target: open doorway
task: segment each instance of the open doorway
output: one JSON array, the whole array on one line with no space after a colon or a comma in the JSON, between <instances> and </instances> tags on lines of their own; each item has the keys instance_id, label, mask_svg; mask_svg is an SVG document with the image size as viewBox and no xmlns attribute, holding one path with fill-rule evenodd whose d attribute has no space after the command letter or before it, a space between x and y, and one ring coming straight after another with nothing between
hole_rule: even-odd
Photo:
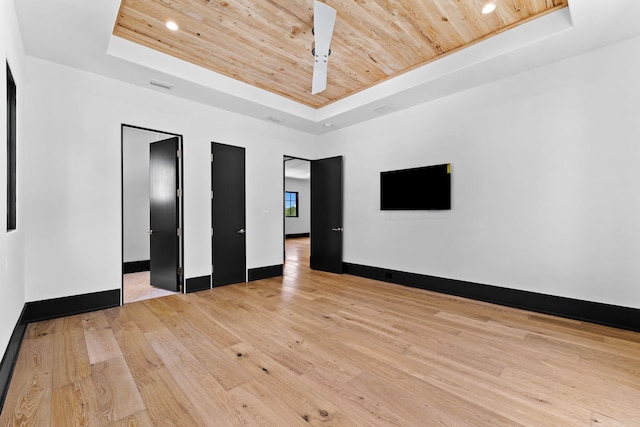
<instances>
[{"instance_id":1,"label":"open doorway","mask_svg":"<svg viewBox=\"0 0 640 427\"><path fill-rule=\"evenodd\" d=\"M311 160L284 155L284 190L283 194L284 208L283 216L284 224L284 261L288 260L287 247L287 239L300 238L308 238L309 250L309 265L311 269L341 274L343 270L343 156Z\"/></svg>"},{"instance_id":2,"label":"open doorway","mask_svg":"<svg viewBox=\"0 0 640 427\"><path fill-rule=\"evenodd\" d=\"M182 210L182 136L128 125L122 125L122 303L128 303L172 294L183 291Z\"/></svg>"},{"instance_id":3,"label":"open doorway","mask_svg":"<svg viewBox=\"0 0 640 427\"><path fill-rule=\"evenodd\" d=\"M309 160L284 155L284 237L285 241L284 248L284 256L285 264L298 263L303 256L308 266L311 223L311 164Z\"/></svg>"}]
</instances>

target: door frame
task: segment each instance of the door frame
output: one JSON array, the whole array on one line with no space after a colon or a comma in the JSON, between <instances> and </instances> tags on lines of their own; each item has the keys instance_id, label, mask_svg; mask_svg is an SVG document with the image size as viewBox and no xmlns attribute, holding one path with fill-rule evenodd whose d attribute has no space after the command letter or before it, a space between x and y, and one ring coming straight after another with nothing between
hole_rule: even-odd
<instances>
[{"instance_id":1,"label":"door frame","mask_svg":"<svg viewBox=\"0 0 640 427\"><path fill-rule=\"evenodd\" d=\"M124 129L129 128L166 135L169 137L179 137L178 147L179 153L184 153L183 148L183 135L124 123L121 123L121 132L120 156L121 160L120 183L120 195L121 203L120 207L121 213L120 221L121 237L121 245L120 268L121 268L120 305L123 306L124 292L124 220L124 142ZM179 275L178 284L184 294L186 290L185 284L184 263L184 197L179 197L178 227L182 230L179 239L179 267L183 273ZM178 163L178 174L177 172L178 186L182 192L182 196L184 195L183 172L184 169L183 164L184 155L180 155Z\"/></svg>"}]
</instances>

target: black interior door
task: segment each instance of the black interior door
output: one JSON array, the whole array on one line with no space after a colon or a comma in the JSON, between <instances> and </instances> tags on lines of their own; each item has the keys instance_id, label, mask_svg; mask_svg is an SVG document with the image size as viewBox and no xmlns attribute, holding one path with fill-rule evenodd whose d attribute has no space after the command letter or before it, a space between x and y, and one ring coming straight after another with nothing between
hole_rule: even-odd
<instances>
[{"instance_id":1,"label":"black interior door","mask_svg":"<svg viewBox=\"0 0 640 427\"><path fill-rule=\"evenodd\" d=\"M213 263L212 286L215 287L245 281L246 273L245 195L245 149L218 143L212 143L212 174L211 178L212 198L212 220L213 230L212 245Z\"/></svg>"},{"instance_id":2,"label":"black interior door","mask_svg":"<svg viewBox=\"0 0 640 427\"><path fill-rule=\"evenodd\" d=\"M179 186L178 173L178 161L179 137L173 137L168 139L156 142L150 143L150 279L151 285L173 291L179 291L180 278L179 271L179 205L178 190Z\"/></svg>"},{"instance_id":3,"label":"black interior door","mask_svg":"<svg viewBox=\"0 0 640 427\"><path fill-rule=\"evenodd\" d=\"M342 156L311 161L311 230L310 267L314 269L336 273L342 273L343 265L343 203Z\"/></svg>"}]
</instances>

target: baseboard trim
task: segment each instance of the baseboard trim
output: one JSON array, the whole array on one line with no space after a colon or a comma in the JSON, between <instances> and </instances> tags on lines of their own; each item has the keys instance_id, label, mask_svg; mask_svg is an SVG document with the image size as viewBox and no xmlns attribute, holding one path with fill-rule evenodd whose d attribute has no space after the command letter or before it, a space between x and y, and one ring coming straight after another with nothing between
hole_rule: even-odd
<instances>
[{"instance_id":1,"label":"baseboard trim","mask_svg":"<svg viewBox=\"0 0 640 427\"><path fill-rule=\"evenodd\" d=\"M142 261L124 262L123 265L123 273L126 274L135 273L139 272L150 271L150 260L140 260Z\"/></svg>"},{"instance_id":2,"label":"baseboard trim","mask_svg":"<svg viewBox=\"0 0 640 427\"><path fill-rule=\"evenodd\" d=\"M34 322L94 311L109 308L120 306L121 292L120 288L98 292L71 296L38 301L31 302L27 302L25 306L25 313L24 318L26 322Z\"/></svg>"},{"instance_id":3,"label":"baseboard trim","mask_svg":"<svg viewBox=\"0 0 640 427\"><path fill-rule=\"evenodd\" d=\"M27 322L24 320L25 316L26 305L25 304L11 336L0 365L0 414L3 408L17 360L22 341L27 327Z\"/></svg>"},{"instance_id":4,"label":"baseboard trim","mask_svg":"<svg viewBox=\"0 0 640 427\"><path fill-rule=\"evenodd\" d=\"M208 276L203 276L191 278L186 278L186 293L190 293L205 290L211 289L211 275L206 275Z\"/></svg>"},{"instance_id":5,"label":"baseboard trim","mask_svg":"<svg viewBox=\"0 0 640 427\"><path fill-rule=\"evenodd\" d=\"M640 332L640 309L619 306L525 291L419 274L349 263L344 263L344 273L401 285L458 296L481 301L588 322L634 331Z\"/></svg>"},{"instance_id":6,"label":"baseboard trim","mask_svg":"<svg viewBox=\"0 0 640 427\"><path fill-rule=\"evenodd\" d=\"M292 238L297 238L310 237L310 233L306 232L308 233L301 233L285 234L285 238L287 239Z\"/></svg>"},{"instance_id":7,"label":"baseboard trim","mask_svg":"<svg viewBox=\"0 0 640 427\"><path fill-rule=\"evenodd\" d=\"M248 281L252 281L264 279L281 276L283 275L283 264L279 264L275 265L249 269L248 272Z\"/></svg>"}]
</instances>

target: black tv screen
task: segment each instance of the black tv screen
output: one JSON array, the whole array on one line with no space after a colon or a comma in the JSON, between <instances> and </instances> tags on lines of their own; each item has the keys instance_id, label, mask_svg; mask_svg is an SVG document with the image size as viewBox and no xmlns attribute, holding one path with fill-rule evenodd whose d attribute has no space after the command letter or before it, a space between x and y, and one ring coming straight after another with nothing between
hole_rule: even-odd
<instances>
[{"instance_id":1,"label":"black tv screen","mask_svg":"<svg viewBox=\"0 0 640 427\"><path fill-rule=\"evenodd\" d=\"M391 171L380 172L380 210L451 210L451 165L447 163L438 165Z\"/></svg>"}]
</instances>

